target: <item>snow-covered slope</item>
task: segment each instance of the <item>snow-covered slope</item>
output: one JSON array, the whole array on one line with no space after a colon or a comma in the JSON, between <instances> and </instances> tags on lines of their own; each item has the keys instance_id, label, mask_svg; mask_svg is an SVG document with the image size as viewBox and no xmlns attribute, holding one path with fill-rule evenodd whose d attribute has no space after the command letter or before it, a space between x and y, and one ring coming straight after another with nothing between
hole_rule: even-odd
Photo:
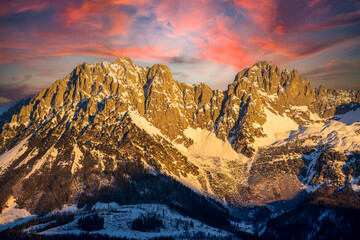
<instances>
[{"instance_id":1,"label":"snow-covered slope","mask_svg":"<svg viewBox=\"0 0 360 240\"><path fill-rule=\"evenodd\" d=\"M74 233L78 234L85 231L79 230L77 223L78 219L95 213L104 218L104 229L91 232L94 234L105 234L111 236L123 237L141 239L146 239L164 236L172 236L175 238L183 236L191 236L202 232L212 236L231 236L232 234L228 232L208 226L194 219L186 217L171 209L168 206L159 204L149 204L127 205L120 206L115 203L96 203L90 212L84 211L78 211L76 216L72 222L62 226L49 229L38 233L45 235ZM135 231L131 229L131 223L136 219L143 216L160 216L163 225L158 232L147 232ZM37 227L34 226L26 231L31 231Z\"/></svg>"},{"instance_id":2,"label":"snow-covered slope","mask_svg":"<svg viewBox=\"0 0 360 240\"><path fill-rule=\"evenodd\" d=\"M6 203L6 208L4 209L3 210L0 216L0 225L4 225L8 223L11 223L20 218L25 218L31 216L31 214L25 209L20 209L16 207L16 201L14 197L12 195ZM0 232L2 228L0 226Z\"/></svg>"},{"instance_id":3,"label":"snow-covered slope","mask_svg":"<svg viewBox=\"0 0 360 240\"><path fill-rule=\"evenodd\" d=\"M156 237L172 237L176 239L188 238L197 236L218 237L235 237L232 233L216 228L207 225L194 219L185 216L172 209L165 205L159 204L147 204L125 205L121 206L114 202L108 203L104 203L98 202L93 206L91 210L81 209L77 209L76 207L66 208L60 211L52 213L41 217L44 219L54 217L61 214L74 215L74 218L67 223L60 224L50 227L55 221L50 221L39 224L31 224L22 230L25 233L34 233L42 235L76 234L89 233L83 230L78 227L78 222L80 218L84 218L95 214L104 220L103 229L90 232L92 234L101 234L116 237L125 237L133 239L148 239ZM146 231L132 230L131 227L134 220L143 218L149 216L155 216L161 220L161 227L156 231ZM20 226L33 219L29 213L21 215L25 219L18 221L17 225ZM0 230L6 228L5 224ZM8 226L14 226L14 224L8 224ZM2 221L2 224L7 223ZM11 220L9 218L5 220Z\"/></svg>"},{"instance_id":4,"label":"snow-covered slope","mask_svg":"<svg viewBox=\"0 0 360 240\"><path fill-rule=\"evenodd\" d=\"M186 136L193 140L192 146L188 148L188 152L192 157L205 159L212 158L222 158L230 160L234 160L242 158L244 156L238 153L231 147L230 143L226 140L221 140L216 137L215 133L204 129L199 128L195 129L189 128L184 131L185 136Z\"/></svg>"},{"instance_id":5,"label":"snow-covered slope","mask_svg":"<svg viewBox=\"0 0 360 240\"><path fill-rule=\"evenodd\" d=\"M283 139L282 143L296 138L301 139L305 139L311 136L318 136L320 140L317 144L317 147L324 146L334 149L341 152L346 153L353 151L360 151L360 108L354 111L350 111L344 114L340 115L336 115L322 123L313 124L305 127L300 127L300 129L295 129L290 133L286 136L281 139ZM279 126L286 125L279 121Z\"/></svg>"},{"instance_id":6,"label":"snow-covered slope","mask_svg":"<svg viewBox=\"0 0 360 240\"><path fill-rule=\"evenodd\" d=\"M30 136L26 138L25 138L14 147L7 151L1 155L0 156L0 173L2 173L12 162L20 157L27 149L27 142Z\"/></svg>"},{"instance_id":7,"label":"snow-covered slope","mask_svg":"<svg viewBox=\"0 0 360 240\"><path fill-rule=\"evenodd\" d=\"M263 133L267 136L265 137L261 137L256 139L255 141L255 145L259 147L270 145L278 141L280 141L289 137L292 132L298 130L299 126L294 120L284 114L284 115L277 114L270 110L266 108L264 112L266 116L266 121L264 125L262 126L263 130Z\"/></svg>"}]
</instances>

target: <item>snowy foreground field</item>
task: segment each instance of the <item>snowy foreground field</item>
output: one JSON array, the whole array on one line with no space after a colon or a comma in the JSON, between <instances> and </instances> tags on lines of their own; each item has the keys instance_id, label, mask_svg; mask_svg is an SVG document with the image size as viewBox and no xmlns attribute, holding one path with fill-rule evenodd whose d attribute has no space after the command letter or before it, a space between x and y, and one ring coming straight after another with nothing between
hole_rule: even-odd
<instances>
[{"instance_id":1,"label":"snowy foreground field","mask_svg":"<svg viewBox=\"0 0 360 240\"><path fill-rule=\"evenodd\" d=\"M191 218L186 217L175 211L171 210L168 206L160 204L146 204L128 205L120 206L115 203L96 203L90 211L83 209L78 209L74 206L65 207L62 211L43 216L42 219L48 218L49 222L28 226L22 230L25 233L32 233L44 235L71 234L78 235L82 233L101 234L116 237L124 237L138 239L151 239L157 237L166 237L171 236L175 239L185 239L195 237L193 236L213 237L221 239L225 239L229 238L236 239L234 235L226 231L211 227ZM147 216L155 216L161 220L161 226L157 229L146 231L132 230L134 220L143 218ZM87 231L80 230L78 224L79 219L95 215L104 219L103 229L99 230ZM29 222L37 218L30 216L25 218L16 220L16 221L0 225L0 231L17 226L25 225L24 223ZM55 222L58 221L50 216L61 215L74 215L73 219L69 222L62 225L56 226ZM251 226L243 226L239 223L235 223L239 228L244 227L250 229L242 229L251 232Z\"/></svg>"}]
</instances>

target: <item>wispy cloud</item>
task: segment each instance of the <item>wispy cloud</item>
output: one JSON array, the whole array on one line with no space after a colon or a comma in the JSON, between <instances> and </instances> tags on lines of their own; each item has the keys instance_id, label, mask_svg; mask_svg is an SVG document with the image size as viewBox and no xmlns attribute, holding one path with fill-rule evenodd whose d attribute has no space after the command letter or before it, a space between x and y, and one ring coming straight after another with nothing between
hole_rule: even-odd
<instances>
[{"instance_id":1,"label":"wispy cloud","mask_svg":"<svg viewBox=\"0 0 360 240\"><path fill-rule=\"evenodd\" d=\"M149 1L141 0L91 0L75 1L65 0L60 2L40 0L29 1L21 0L3 2L0 11L0 64L23 65L41 68L30 61L34 59L47 58L54 56L61 58L74 55L81 55L85 58L96 57L114 58L123 54L139 61L158 62L173 65L194 65L201 66L205 60L223 66L229 66L239 69L250 65L259 60L269 60L281 65L288 65L304 59L312 58L332 49L352 46L360 48L356 40L360 38L360 2L355 0L332 1L328 0L291 1L283 0L224 0L220 1L212 0L195 1L191 0L178 1L164 0ZM336 65L347 64L338 55ZM319 63L318 70L323 70L324 66ZM30 80L35 82L36 75Z\"/></svg>"}]
</instances>

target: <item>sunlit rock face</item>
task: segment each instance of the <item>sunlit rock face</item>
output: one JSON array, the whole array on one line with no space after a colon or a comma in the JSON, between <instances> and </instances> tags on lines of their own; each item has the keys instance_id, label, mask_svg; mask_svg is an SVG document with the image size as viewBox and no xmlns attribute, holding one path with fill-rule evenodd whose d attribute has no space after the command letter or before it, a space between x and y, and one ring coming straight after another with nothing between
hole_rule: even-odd
<instances>
[{"instance_id":1,"label":"sunlit rock face","mask_svg":"<svg viewBox=\"0 0 360 240\"><path fill-rule=\"evenodd\" d=\"M106 186L112 186L128 181L142 170L169 175L201 193L232 204L255 205L295 198L300 191L315 189L325 183L340 187L349 181L356 187L360 178L358 173L359 129L356 118L359 114L360 93L355 91L329 90L322 87L314 90L307 79L303 79L296 70L281 70L271 63L260 62L239 72L226 91L213 90L205 84L189 85L174 80L168 66L156 64L150 68L138 67L127 57L120 57L113 63L80 64L64 79L59 80L24 104L19 112L13 115L11 121L3 126L0 138L1 170L0 187L1 193L0 202L3 209L9 197L15 197L18 205L32 212L43 212L62 207L65 203L75 203L81 195L87 195Z\"/></svg>"}]
</instances>

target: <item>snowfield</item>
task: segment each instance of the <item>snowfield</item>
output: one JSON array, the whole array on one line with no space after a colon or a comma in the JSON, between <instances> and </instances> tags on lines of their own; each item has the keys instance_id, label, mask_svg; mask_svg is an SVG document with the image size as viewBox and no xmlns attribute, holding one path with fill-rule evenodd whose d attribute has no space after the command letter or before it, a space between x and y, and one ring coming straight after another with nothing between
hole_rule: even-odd
<instances>
[{"instance_id":1,"label":"snowfield","mask_svg":"<svg viewBox=\"0 0 360 240\"><path fill-rule=\"evenodd\" d=\"M27 144L26 146L27 140L31 137L29 136L23 140L18 144L14 147L8 151L7 151L0 156L0 174L4 172L4 171L7 167L27 150Z\"/></svg>"},{"instance_id":2,"label":"snowfield","mask_svg":"<svg viewBox=\"0 0 360 240\"><path fill-rule=\"evenodd\" d=\"M301 127L297 130L292 131L287 138L283 140L278 142L279 145L296 138L301 139L307 138L310 136L320 136L321 138L317 145L320 146L326 146L333 148L338 151L346 153L353 151L360 151L360 137L359 133L360 129L360 108L355 111L351 111L345 114L341 115L336 115L323 123L312 124L312 125L305 127Z\"/></svg>"},{"instance_id":3,"label":"snowfield","mask_svg":"<svg viewBox=\"0 0 360 240\"><path fill-rule=\"evenodd\" d=\"M57 213L71 212L75 214L74 220L67 224L49 229L41 232L36 233L45 235L66 234L75 234L86 233L86 231L79 230L77 224L78 220L81 218L95 213L104 218L104 228L101 230L88 232L92 234L103 234L111 236L124 237L139 239L146 239L163 236L171 236L175 238L180 238L184 239L200 232L206 233L206 235L223 237L232 236L232 234L223 230L217 229L191 218L184 216L165 205L161 204L148 204L126 205L121 206L116 203L101 203L97 202L92 208L90 212L84 209L77 209L76 206L67 206ZM156 215L162 220L163 224L159 232L142 232L134 230L131 230L131 224L136 218L148 215ZM51 221L47 223L33 226L26 229L25 232L31 233L31 232L35 233L37 228L38 230L55 221ZM0 227L0 230L15 226L8 224ZM19 224L24 223L27 219L23 219ZM33 219L30 216L28 220Z\"/></svg>"},{"instance_id":4,"label":"snowfield","mask_svg":"<svg viewBox=\"0 0 360 240\"><path fill-rule=\"evenodd\" d=\"M266 116L266 121L264 125L262 126L263 130L263 132L268 137L260 138L256 138L254 145L257 147L261 147L265 146L270 145L278 141L285 139L290 135L291 131L298 130L299 126L295 121L285 115L286 116L279 115L274 113L267 108L266 109L265 107L264 112Z\"/></svg>"},{"instance_id":5,"label":"snowfield","mask_svg":"<svg viewBox=\"0 0 360 240\"><path fill-rule=\"evenodd\" d=\"M10 197L10 199L6 202L6 206L7 206L2 212L0 216L0 231L2 230L2 226L1 225L5 226L5 224L14 222L16 220L21 218L25 218L31 216L31 215L27 210L23 209L16 208L16 204L17 205L14 197Z\"/></svg>"}]
</instances>

